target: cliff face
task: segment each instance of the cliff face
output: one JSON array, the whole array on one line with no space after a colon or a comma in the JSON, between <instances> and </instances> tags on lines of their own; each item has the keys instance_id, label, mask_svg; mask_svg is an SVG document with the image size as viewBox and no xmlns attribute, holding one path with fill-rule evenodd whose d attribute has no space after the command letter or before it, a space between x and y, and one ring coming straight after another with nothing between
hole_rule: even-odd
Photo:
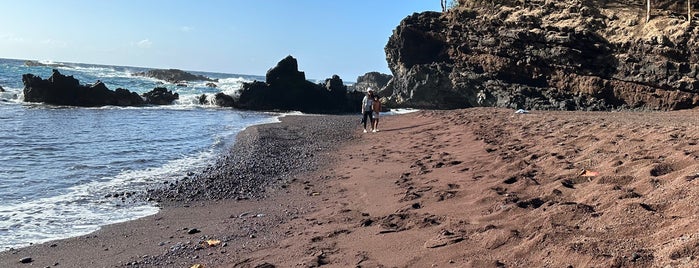
<instances>
[{"instance_id":1,"label":"cliff face","mask_svg":"<svg viewBox=\"0 0 699 268\"><path fill-rule=\"evenodd\" d=\"M495 6L488 4L477 5L465 3L445 13L431 12L417 13L405 18L395 30L385 48L387 60L394 77L384 90L392 92L387 102L390 106L441 109L490 106L531 109L576 110L604 110L628 108L667 110L691 108L699 105L699 29L696 20L689 24L685 15L672 13L678 9L659 5L646 24L644 6L623 1L570 1L534 0L522 5L520 1L504 2Z\"/></svg>"}]
</instances>

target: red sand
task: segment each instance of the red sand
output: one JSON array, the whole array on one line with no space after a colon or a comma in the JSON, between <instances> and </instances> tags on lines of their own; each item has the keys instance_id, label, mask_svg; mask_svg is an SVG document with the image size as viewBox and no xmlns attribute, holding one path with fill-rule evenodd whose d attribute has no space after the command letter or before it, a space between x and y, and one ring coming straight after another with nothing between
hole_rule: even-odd
<instances>
[{"instance_id":1,"label":"red sand","mask_svg":"<svg viewBox=\"0 0 699 268\"><path fill-rule=\"evenodd\" d=\"M287 188L262 201L236 201L206 202L184 207L167 208L155 216L107 227L93 235L0 253L0 267L45 267L59 263L58 267L114 267L136 262L136 267L190 267L197 264L211 267L605 267L699 267L699 187L699 112L534 112L518 115L507 109L476 108L456 111L425 111L406 115L381 117L381 132L362 134L357 127L357 139L350 139L338 152L322 152L335 159L331 165L314 174L302 174ZM221 239L227 246L205 247L186 255L168 255L168 250L178 243L200 243L207 239ZM18 264L21 257L33 257L33 264ZM201 229L201 233L189 235L184 227Z\"/></svg>"}]
</instances>

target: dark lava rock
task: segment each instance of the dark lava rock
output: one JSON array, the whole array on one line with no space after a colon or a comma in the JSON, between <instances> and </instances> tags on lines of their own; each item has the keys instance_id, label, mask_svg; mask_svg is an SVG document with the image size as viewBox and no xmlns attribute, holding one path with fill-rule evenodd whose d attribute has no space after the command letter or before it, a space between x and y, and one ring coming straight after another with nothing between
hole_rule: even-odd
<instances>
[{"instance_id":1,"label":"dark lava rock","mask_svg":"<svg viewBox=\"0 0 699 268\"><path fill-rule=\"evenodd\" d=\"M59 71L54 69L52 75L47 80L32 74L24 74L22 78L24 85L24 100L28 102L40 102L48 104L90 107L94 107L111 105L118 106L138 106L147 104L162 105L170 104L175 100L179 98L179 95L161 87L156 88L149 92L145 93L143 97L134 92L122 88L118 88L113 91L108 89L105 84L99 81L91 85L81 85L79 81L72 76L61 75Z\"/></svg>"},{"instance_id":2,"label":"dark lava rock","mask_svg":"<svg viewBox=\"0 0 699 268\"><path fill-rule=\"evenodd\" d=\"M189 229L187 233L189 234L193 234L200 233L201 231L195 228L191 228L193 229Z\"/></svg>"},{"instance_id":3,"label":"dark lava rock","mask_svg":"<svg viewBox=\"0 0 699 268\"><path fill-rule=\"evenodd\" d=\"M141 105L145 103L143 99L136 93L123 89L118 89L114 91L109 90L102 82L98 82L92 85L80 85L79 81L72 76L64 76L54 69L51 77L45 80L32 74L24 74L22 78L24 85L24 100L28 102L42 102L48 104L92 107L109 105L126 106Z\"/></svg>"},{"instance_id":4,"label":"dark lava rock","mask_svg":"<svg viewBox=\"0 0 699 268\"><path fill-rule=\"evenodd\" d=\"M233 97L225 94L221 92L218 93L214 95L213 104L218 106L225 107L233 107L235 106L235 102Z\"/></svg>"},{"instance_id":5,"label":"dark lava rock","mask_svg":"<svg viewBox=\"0 0 699 268\"><path fill-rule=\"evenodd\" d=\"M152 91L144 93L143 96L146 100L146 102L150 104L165 105L172 104L175 100L179 99L179 93L173 93L165 88L161 87L155 87Z\"/></svg>"},{"instance_id":6,"label":"dark lava rock","mask_svg":"<svg viewBox=\"0 0 699 268\"><path fill-rule=\"evenodd\" d=\"M255 81L251 83L244 83L239 97L235 104L236 108L252 110L270 110L299 111L309 113L338 113L355 112L359 110L363 94L349 93L339 76L335 75L321 84L315 84L305 79L305 73L298 71L298 61L290 55L283 59L273 68L266 73L266 82Z\"/></svg>"},{"instance_id":7,"label":"dark lava rock","mask_svg":"<svg viewBox=\"0 0 699 268\"><path fill-rule=\"evenodd\" d=\"M497 5L468 4L459 0L461 6L445 12L431 12L415 13L407 17L396 27L385 48L386 58L393 77L386 87L388 106L433 109L465 108L479 106L492 106L518 109L559 110L602 110L625 109L660 110L688 109L699 105L699 55L694 48L699 47L699 32L688 30L679 35L660 31L660 36L633 35L628 33L640 32L645 24L629 23L629 19L619 19L611 9L619 7L596 1L573 0L569 1L532 0L523 5L518 1L502 1ZM656 16L652 20L663 20L663 25L679 25L687 21L669 16ZM642 13L641 6L634 7ZM626 8L629 3L620 3Z\"/></svg>"},{"instance_id":8,"label":"dark lava rock","mask_svg":"<svg viewBox=\"0 0 699 268\"><path fill-rule=\"evenodd\" d=\"M206 81L217 82L217 79L212 79L202 75L196 75L177 69L155 69L144 72L140 72L132 74L135 76L140 76L153 78L166 81L172 83L177 83L183 81Z\"/></svg>"},{"instance_id":9,"label":"dark lava rock","mask_svg":"<svg viewBox=\"0 0 699 268\"><path fill-rule=\"evenodd\" d=\"M27 257L20 259L19 262L25 264L32 263L33 261L34 260L30 257Z\"/></svg>"}]
</instances>

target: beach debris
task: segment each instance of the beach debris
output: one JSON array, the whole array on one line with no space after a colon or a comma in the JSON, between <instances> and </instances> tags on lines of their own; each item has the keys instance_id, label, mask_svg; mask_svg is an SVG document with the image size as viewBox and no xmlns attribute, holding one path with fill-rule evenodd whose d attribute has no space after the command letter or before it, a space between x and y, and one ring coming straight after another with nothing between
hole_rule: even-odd
<instances>
[{"instance_id":1,"label":"beach debris","mask_svg":"<svg viewBox=\"0 0 699 268\"><path fill-rule=\"evenodd\" d=\"M195 228L191 228L193 229L189 229L187 233L190 234L195 234L201 232L201 231Z\"/></svg>"},{"instance_id":2,"label":"beach debris","mask_svg":"<svg viewBox=\"0 0 699 268\"><path fill-rule=\"evenodd\" d=\"M215 247L221 245L222 242L220 240L214 239L210 239L203 242L203 245L207 247Z\"/></svg>"},{"instance_id":3,"label":"beach debris","mask_svg":"<svg viewBox=\"0 0 699 268\"><path fill-rule=\"evenodd\" d=\"M689 182L690 181L692 181L698 178L699 178L699 173L697 173L687 176L685 176L685 180Z\"/></svg>"},{"instance_id":4,"label":"beach debris","mask_svg":"<svg viewBox=\"0 0 699 268\"><path fill-rule=\"evenodd\" d=\"M599 172L595 171L588 170L586 169L582 169L578 174L578 176L587 177L594 177L599 175Z\"/></svg>"},{"instance_id":5,"label":"beach debris","mask_svg":"<svg viewBox=\"0 0 699 268\"><path fill-rule=\"evenodd\" d=\"M202 268L206 267L202 264L195 264L190 267L191 268Z\"/></svg>"},{"instance_id":6,"label":"beach debris","mask_svg":"<svg viewBox=\"0 0 699 268\"><path fill-rule=\"evenodd\" d=\"M529 112L528 110L520 109L519 109L515 111L515 114L528 114Z\"/></svg>"},{"instance_id":7,"label":"beach debris","mask_svg":"<svg viewBox=\"0 0 699 268\"><path fill-rule=\"evenodd\" d=\"M27 264L33 262L33 259L30 257L25 257L21 259L20 258L19 262L25 264Z\"/></svg>"}]
</instances>

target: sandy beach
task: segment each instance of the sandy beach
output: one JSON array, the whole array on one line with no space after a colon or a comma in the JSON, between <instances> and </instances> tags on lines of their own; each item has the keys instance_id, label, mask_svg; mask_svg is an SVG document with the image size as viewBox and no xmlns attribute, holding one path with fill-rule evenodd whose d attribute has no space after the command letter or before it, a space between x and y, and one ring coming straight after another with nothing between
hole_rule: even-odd
<instances>
[{"instance_id":1,"label":"sandy beach","mask_svg":"<svg viewBox=\"0 0 699 268\"><path fill-rule=\"evenodd\" d=\"M361 133L358 116L296 116L283 118L282 123L251 127L241 134L235 148L202 174L178 181L150 194L162 203L162 212L146 218L108 226L90 235L47 243L0 253L0 267L198 267L359 267L697 267L699 250L699 189L699 111L655 112L571 112L537 111L516 115L512 109L475 108L449 111L428 111L382 117L379 133Z\"/></svg>"}]
</instances>

